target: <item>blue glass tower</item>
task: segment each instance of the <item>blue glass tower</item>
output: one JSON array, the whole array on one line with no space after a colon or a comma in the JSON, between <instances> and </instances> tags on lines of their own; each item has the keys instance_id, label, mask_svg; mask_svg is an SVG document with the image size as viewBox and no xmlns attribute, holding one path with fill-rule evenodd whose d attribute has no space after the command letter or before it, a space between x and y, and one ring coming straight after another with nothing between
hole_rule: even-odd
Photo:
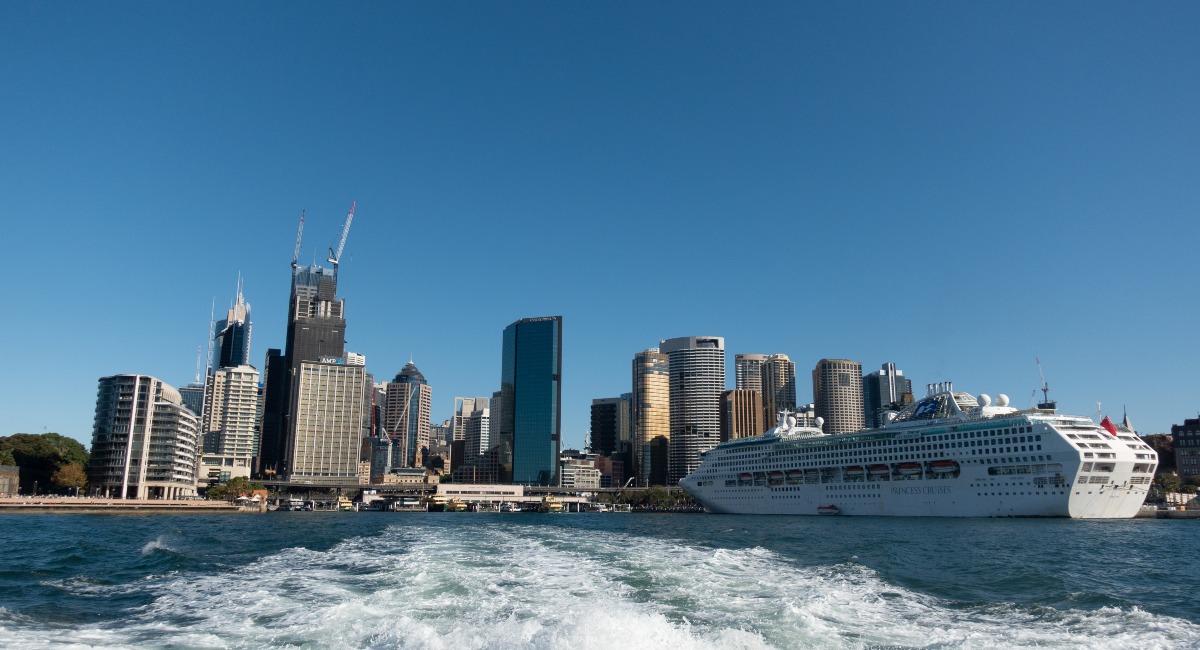
<instances>
[{"instance_id":1,"label":"blue glass tower","mask_svg":"<svg viewBox=\"0 0 1200 650\"><path fill-rule=\"evenodd\" d=\"M504 330L503 343L500 420L498 429L499 477L501 482L531 485L558 485L561 417L561 378L562 316L519 319Z\"/></svg>"}]
</instances>

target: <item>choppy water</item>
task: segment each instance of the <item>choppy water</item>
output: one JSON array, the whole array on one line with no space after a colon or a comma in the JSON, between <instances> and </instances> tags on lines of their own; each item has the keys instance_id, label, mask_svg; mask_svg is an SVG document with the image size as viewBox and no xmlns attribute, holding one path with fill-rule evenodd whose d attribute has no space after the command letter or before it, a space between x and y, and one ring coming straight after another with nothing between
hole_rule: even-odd
<instances>
[{"instance_id":1,"label":"choppy water","mask_svg":"<svg viewBox=\"0 0 1200 650\"><path fill-rule=\"evenodd\" d=\"M7 647L257 647L504 648L1097 648L1200 648L1200 603L1194 592L1200 573L1200 521L965 520L600 514L548 515L512 514L272 513L264 515L94 516L9 515L0 520L0 645Z\"/></svg>"}]
</instances>

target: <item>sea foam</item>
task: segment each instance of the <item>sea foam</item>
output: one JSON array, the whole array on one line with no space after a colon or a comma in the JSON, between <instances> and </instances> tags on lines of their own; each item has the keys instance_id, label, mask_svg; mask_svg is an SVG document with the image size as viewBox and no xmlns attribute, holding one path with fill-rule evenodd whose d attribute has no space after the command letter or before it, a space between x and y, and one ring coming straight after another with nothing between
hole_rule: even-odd
<instances>
[{"instance_id":1,"label":"sea foam","mask_svg":"<svg viewBox=\"0 0 1200 650\"><path fill-rule=\"evenodd\" d=\"M1059 610L1043 606L953 604L888 583L877 572L853 562L821 567L802 567L763 548L723 549L692 542L506 522L468 528L427 525L392 526L377 536L349 539L327 550L285 549L247 566L208 575L171 574L137 586L151 591L154 599L119 622L68 629L33 629L10 616L0 620L9 647L61 646L312 647L428 648L433 649L588 648L982 648L1185 648L1200 643L1200 627L1180 619L1151 615L1139 609Z\"/></svg>"}]
</instances>

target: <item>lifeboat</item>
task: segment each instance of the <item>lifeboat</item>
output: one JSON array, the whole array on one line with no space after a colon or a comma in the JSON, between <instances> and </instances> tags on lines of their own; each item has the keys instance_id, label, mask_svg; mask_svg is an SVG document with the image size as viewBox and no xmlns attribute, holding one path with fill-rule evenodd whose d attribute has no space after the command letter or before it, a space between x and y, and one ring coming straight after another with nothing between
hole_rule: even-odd
<instances>
[{"instance_id":1,"label":"lifeboat","mask_svg":"<svg viewBox=\"0 0 1200 650\"><path fill-rule=\"evenodd\" d=\"M779 484L783 482L785 472L778 470L768 472L768 477L771 484Z\"/></svg>"},{"instance_id":2,"label":"lifeboat","mask_svg":"<svg viewBox=\"0 0 1200 650\"><path fill-rule=\"evenodd\" d=\"M931 471L937 474L945 474L959 471L959 466L957 462L952 460L938 460L931 463L930 464Z\"/></svg>"},{"instance_id":3,"label":"lifeboat","mask_svg":"<svg viewBox=\"0 0 1200 650\"><path fill-rule=\"evenodd\" d=\"M872 476L881 476L886 475L890 473L890 467L885 464L878 464L869 466L868 471Z\"/></svg>"},{"instance_id":4,"label":"lifeboat","mask_svg":"<svg viewBox=\"0 0 1200 650\"><path fill-rule=\"evenodd\" d=\"M787 480L789 484L797 484L803 480L803 471L798 469L787 470L786 474Z\"/></svg>"},{"instance_id":5,"label":"lifeboat","mask_svg":"<svg viewBox=\"0 0 1200 650\"><path fill-rule=\"evenodd\" d=\"M902 475L912 475L919 474L921 471L920 463L914 462L906 462L897 464L897 472Z\"/></svg>"},{"instance_id":6,"label":"lifeboat","mask_svg":"<svg viewBox=\"0 0 1200 650\"><path fill-rule=\"evenodd\" d=\"M817 507L817 513L820 515L835 515L839 513L839 508L835 505L830 504Z\"/></svg>"},{"instance_id":7,"label":"lifeboat","mask_svg":"<svg viewBox=\"0 0 1200 650\"><path fill-rule=\"evenodd\" d=\"M843 469L844 476L853 477L860 477L864 475L864 468L861 466L848 466Z\"/></svg>"},{"instance_id":8,"label":"lifeboat","mask_svg":"<svg viewBox=\"0 0 1200 650\"><path fill-rule=\"evenodd\" d=\"M753 477L752 473L746 472L738 474L739 485L751 485Z\"/></svg>"}]
</instances>

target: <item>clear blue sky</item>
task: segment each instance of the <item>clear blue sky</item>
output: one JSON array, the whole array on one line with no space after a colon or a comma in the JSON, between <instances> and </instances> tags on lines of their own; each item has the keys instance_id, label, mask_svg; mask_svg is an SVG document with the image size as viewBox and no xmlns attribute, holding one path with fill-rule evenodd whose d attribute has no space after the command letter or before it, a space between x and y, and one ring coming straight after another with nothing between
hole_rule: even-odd
<instances>
[{"instance_id":1,"label":"clear blue sky","mask_svg":"<svg viewBox=\"0 0 1200 650\"><path fill-rule=\"evenodd\" d=\"M960 390L1008 394L1023 407L1039 383L1034 357L1041 357L1053 395L1069 413L1128 412L1142 433L1161 431L1200 410L1197 247L1200 240L1200 5L1194 2L630 3L10 2L0 4L0 188L5 266L0 433L55 431L89 442L97 377L146 372L179 386L191 381L214 297L220 310L232 300L239 271L253 309L253 359L284 343L290 263L298 214L307 209L303 259L322 258L353 199L359 204L340 270L350 350L363 353L377 379L390 379L411 356L433 387L435 421L449 416L454 395L488 395L498 387L502 329L521 316L564 315L563 427L566 445L579 446L588 428L590 400L630 391L630 357L664 337L724 335L731 366L733 353L787 353L797 362L800 398L811 400L810 370L822 356L858 359L868 371L892 360L918 385L951 379Z\"/></svg>"}]
</instances>

